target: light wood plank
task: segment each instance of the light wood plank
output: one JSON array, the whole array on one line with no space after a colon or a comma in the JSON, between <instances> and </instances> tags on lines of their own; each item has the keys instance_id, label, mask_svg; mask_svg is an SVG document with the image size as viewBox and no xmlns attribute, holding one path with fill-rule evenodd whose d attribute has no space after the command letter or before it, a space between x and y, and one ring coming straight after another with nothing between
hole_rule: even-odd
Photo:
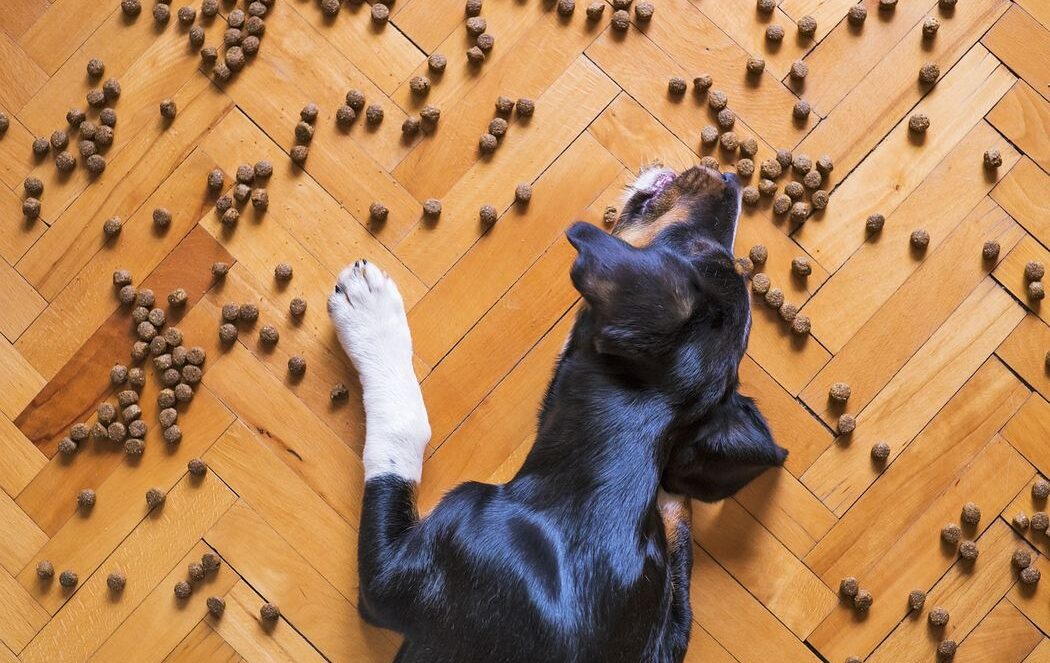
<instances>
[{"instance_id":1,"label":"light wood plank","mask_svg":"<svg viewBox=\"0 0 1050 663\"><path fill-rule=\"evenodd\" d=\"M981 43L999 58L1045 98L1050 100L1050 69L1045 64L1050 61L1050 30L1037 22L1033 17L1019 6L1014 6L983 36Z\"/></svg>"},{"instance_id":2,"label":"light wood plank","mask_svg":"<svg viewBox=\"0 0 1050 663\"><path fill-rule=\"evenodd\" d=\"M1050 176L1042 170L1030 158L1022 158L990 193L991 197L1000 205L1021 225L1044 245L1050 244L1050 203L1038 193L1050 189Z\"/></svg>"},{"instance_id":3,"label":"light wood plank","mask_svg":"<svg viewBox=\"0 0 1050 663\"><path fill-rule=\"evenodd\" d=\"M996 351L998 357L1015 371L1046 398L1050 398L1050 372L1046 360L1046 353L1050 351L1050 327L1034 315L1028 314Z\"/></svg>"},{"instance_id":4,"label":"light wood plank","mask_svg":"<svg viewBox=\"0 0 1050 663\"><path fill-rule=\"evenodd\" d=\"M294 663L315 661L319 663L325 660L302 636L282 620L274 628L268 628L263 625L258 613L263 601L246 582L240 581L225 595L226 607L222 618L207 617L205 624L210 624L212 631L229 643L248 661L255 662Z\"/></svg>"},{"instance_id":5,"label":"light wood plank","mask_svg":"<svg viewBox=\"0 0 1050 663\"><path fill-rule=\"evenodd\" d=\"M1045 130L1050 124L1050 102L1043 98L1024 81L1019 79L1013 87L988 114L986 119L1002 133L1022 149L1028 157L1036 162L1045 170L1050 171L1050 133Z\"/></svg>"}]
</instances>

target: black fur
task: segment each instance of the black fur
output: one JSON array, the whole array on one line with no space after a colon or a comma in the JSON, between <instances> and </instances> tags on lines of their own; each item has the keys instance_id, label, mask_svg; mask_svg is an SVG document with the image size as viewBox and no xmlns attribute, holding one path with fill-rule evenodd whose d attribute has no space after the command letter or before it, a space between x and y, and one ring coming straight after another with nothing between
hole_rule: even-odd
<instances>
[{"instance_id":1,"label":"black fur","mask_svg":"<svg viewBox=\"0 0 1050 663\"><path fill-rule=\"evenodd\" d=\"M687 520L664 524L656 502L660 486L708 501L729 496L766 467L782 463L784 457L753 403L737 394L737 371L751 321L744 279L734 271L729 247L737 213L737 185L727 178L713 200L710 194L692 201L689 221L668 226L645 248L636 248L587 224L575 224L567 234L579 253L570 275L586 301L544 399L535 444L517 475L505 485L466 483L451 491L425 520L416 514L413 483L389 474L366 483L359 548L360 610L368 621L406 635L397 662L497 663L676 662L683 659L692 623L688 594L692 544ZM645 201L633 200L639 218L644 217Z\"/></svg>"}]
</instances>

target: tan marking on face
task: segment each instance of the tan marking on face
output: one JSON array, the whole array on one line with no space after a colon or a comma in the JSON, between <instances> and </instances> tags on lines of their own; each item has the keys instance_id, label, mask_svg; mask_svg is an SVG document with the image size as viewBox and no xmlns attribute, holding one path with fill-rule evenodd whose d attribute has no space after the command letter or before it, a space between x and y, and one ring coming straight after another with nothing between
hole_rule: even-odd
<instances>
[{"instance_id":1,"label":"tan marking on face","mask_svg":"<svg viewBox=\"0 0 1050 663\"><path fill-rule=\"evenodd\" d=\"M633 246L639 248L649 245L664 230L673 225L689 221L691 208L706 198L721 199L725 188L725 182L718 173L706 168L691 168L677 177L674 183L661 193L650 204L647 218L615 233L622 239Z\"/></svg>"}]
</instances>

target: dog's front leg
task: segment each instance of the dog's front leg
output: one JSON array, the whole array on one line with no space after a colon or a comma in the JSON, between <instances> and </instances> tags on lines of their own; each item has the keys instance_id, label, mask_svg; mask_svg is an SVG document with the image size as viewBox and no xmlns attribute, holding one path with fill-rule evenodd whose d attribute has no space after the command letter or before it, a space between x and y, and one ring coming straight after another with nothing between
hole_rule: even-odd
<instances>
[{"instance_id":1,"label":"dog's front leg","mask_svg":"<svg viewBox=\"0 0 1050 663\"><path fill-rule=\"evenodd\" d=\"M423 398L412 365L412 345L402 298L390 277L374 265L362 260L343 270L327 305L340 341L358 371L363 393L366 431L363 455L365 482L359 543L360 610L373 623L404 632L426 565L429 545L408 545L411 537L423 537L415 504L416 488L421 478L423 454L431 434Z\"/></svg>"}]
</instances>

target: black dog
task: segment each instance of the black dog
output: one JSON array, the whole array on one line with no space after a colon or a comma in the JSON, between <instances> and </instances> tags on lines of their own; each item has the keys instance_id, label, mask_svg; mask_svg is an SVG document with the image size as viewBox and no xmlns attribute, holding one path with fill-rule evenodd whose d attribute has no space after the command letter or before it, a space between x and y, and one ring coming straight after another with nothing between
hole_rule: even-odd
<instances>
[{"instance_id":1,"label":"black dog","mask_svg":"<svg viewBox=\"0 0 1050 663\"><path fill-rule=\"evenodd\" d=\"M637 181L612 236L581 222L570 227L567 237L579 253L570 275L585 302L544 399L535 444L517 475L505 485L463 484L448 493L428 517L420 520L414 502L430 427L411 365L411 344L401 299L389 277L365 261L344 270L328 305L341 340L361 375L366 412L365 489L359 547L360 611L369 622L404 633L405 642L395 661L467 663L671 662L683 660L692 623L688 589L692 559L687 503L661 489L710 502L730 496L766 468L781 465L787 453L775 444L755 404L737 392L737 370L747 342L751 314L745 279L735 271L731 252L739 210L739 186L734 176L695 167L679 175L667 170L650 170Z\"/></svg>"}]
</instances>

